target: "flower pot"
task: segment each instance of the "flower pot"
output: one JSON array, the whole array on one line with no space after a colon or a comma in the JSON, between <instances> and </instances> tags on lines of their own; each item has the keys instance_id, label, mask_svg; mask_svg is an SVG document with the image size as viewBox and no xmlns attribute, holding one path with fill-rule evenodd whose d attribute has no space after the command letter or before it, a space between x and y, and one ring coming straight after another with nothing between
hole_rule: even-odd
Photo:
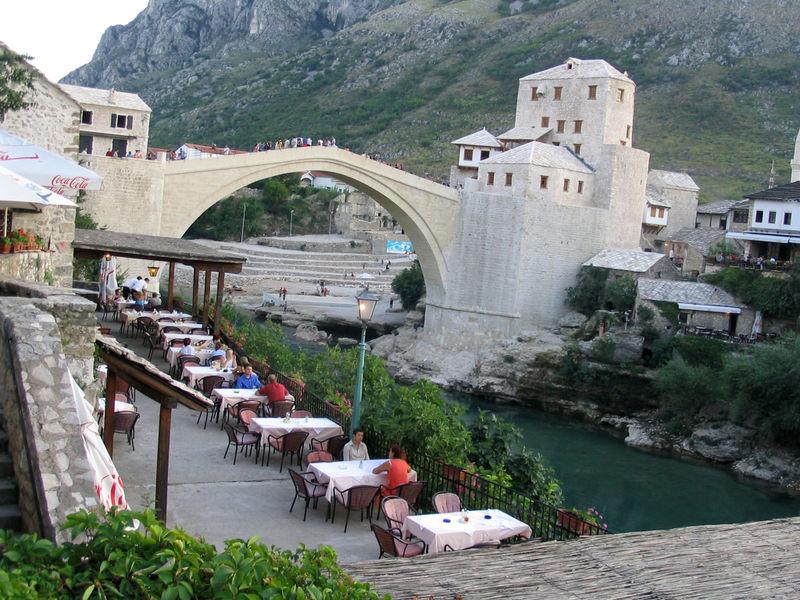
<instances>
[{"instance_id":1,"label":"flower pot","mask_svg":"<svg viewBox=\"0 0 800 600\"><path fill-rule=\"evenodd\" d=\"M17 242L13 244L13 251L15 252L19 252L23 251L23 244L18 242Z\"/></svg>"},{"instance_id":2,"label":"flower pot","mask_svg":"<svg viewBox=\"0 0 800 600\"><path fill-rule=\"evenodd\" d=\"M557 524L561 527L572 533L579 535L586 535L590 534L591 529L589 524L581 519L576 515L564 509L557 509Z\"/></svg>"},{"instance_id":3,"label":"flower pot","mask_svg":"<svg viewBox=\"0 0 800 600\"><path fill-rule=\"evenodd\" d=\"M0 248L0 253L5 254L10 253L12 250L13 246L10 244L3 244Z\"/></svg>"}]
</instances>

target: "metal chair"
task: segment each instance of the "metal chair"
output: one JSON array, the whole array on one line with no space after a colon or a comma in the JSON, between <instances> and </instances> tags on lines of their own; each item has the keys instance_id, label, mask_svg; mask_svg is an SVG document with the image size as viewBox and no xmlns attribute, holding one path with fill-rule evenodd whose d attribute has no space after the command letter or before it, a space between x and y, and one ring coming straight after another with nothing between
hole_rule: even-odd
<instances>
[{"instance_id":1,"label":"metal chair","mask_svg":"<svg viewBox=\"0 0 800 600\"><path fill-rule=\"evenodd\" d=\"M309 433L302 431L293 431L278 437L270 435L267 438L267 443L265 444L267 455L266 465L269 466L271 455L271 451L274 450L281 453L281 462L279 472L282 472L282 469L286 455L289 454L293 458L296 453L298 456L298 467L301 463L303 446ZM262 467L263 465L263 454L262 456Z\"/></svg>"},{"instance_id":2,"label":"metal chair","mask_svg":"<svg viewBox=\"0 0 800 600\"><path fill-rule=\"evenodd\" d=\"M368 520L371 522L371 511L374 500L379 491L379 486L360 485L343 490L334 487L331 523L335 522L335 516L337 504L341 504L347 511L344 531L346 534L350 513L354 510L360 510L361 522L363 522L364 512L366 508Z\"/></svg>"},{"instance_id":3,"label":"metal chair","mask_svg":"<svg viewBox=\"0 0 800 600\"><path fill-rule=\"evenodd\" d=\"M437 492L432 498L432 503L435 511L440 514L458 512L462 510L463 506L460 498L457 494L450 492Z\"/></svg>"},{"instance_id":4,"label":"metal chair","mask_svg":"<svg viewBox=\"0 0 800 600\"><path fill-rule=\"evenodd\" d=\"M388 530L402 530L403 525L410 512L409 504L403 499L398 496L385 496L381 501L381 509L387 524Z\"/></svg>"},{"instance_id":5,"label":"metal chair","mask_svg":"<svg viewBox=\"0 0 800 600\"><path fill-rule=\"evenodd\" d=\"M140 416L139 412L132 412L126 411L124 412L115 412L113 417L114 431L116 433L125 433L127 437L127 442L135 452L135 446L134 442L135 438L135 426Z\"/></svg>"},{"instance_id":6,"label":"metal chair","mask_svg":"<svg viewBox=\"0 0 800 600\"><path fill-rule=\"evenodd\" d=\"M401 485L397 489L397 496L398 496L406 501L412 511L416 514L418 511L416 506L420 495L423 490L426 483L425 481L417 481L415 482L411 482Z\"/></svg>"},{"instance_id":7,"label":"metal chair","mask_svg":"<svg viewBox=\"0 0 800 600\"><path fill-rule=\"evenodd\" d=\"M307 454L304 460L306 467L312 463L321 462L333 462L334 458L330 453L323 451L312 451Z\"/></svg>"},{"instance_id":8,"label":"metal chair","mask_svg":"<svg viewBox=\"0 0 800 600\"><path fill-rule=\"evenodd\" d=\"M294 404L292 401L278 401L271 404L270 409L270 413L272 417L277 418L282 418L289 414Z\"/></svg>"},{"instance_id":9,"label":"metal chair","mask_svg":"<svg viewBox=\"0 0 800 600\"><path fill-rule=\"evenodd\" d=\"M427 551L427 545L421 540L406 541L400 536L375 524L371 524L371 528L376 537L380 547L379 559L386 555L396 557L408 557L420 555Z\"/></svg>"},{"instance_id":10,"label":"metal chair","mask_svg":"<svg viewBox=\"0 0 800 600\"><path fill-rule=\"evenodd\" d=\"M199 411L197 422L197 425L204 412L205 414L204 430L206 429L210 413L212 418L218 411L221 404L221 399L212 395L214 389L221 387L225 380L223 376L209 375L198 380L198 385L205 396L209 398L214 402L214 406L210 409L206 409L203 411Z\"/></svg>"},{"instance_id":11,"label":"metal chair","mask_svg":"<svg viewBox=\"0 0 800 600\"><path fill-rule=\"evenodd\" d=\"M349 440L348 435L338 435L323 440L315 439L311 439L311 446L313 450L323 451L327 451L333 456L335 460L340 460L342 457L342 450Z\"/></svg>"},{"instance_id":12,"label":"metal chair","mask_svg":"<svg viewBox=\"0 0 800 600\"><path fill-rule=\"evenodd\" d=\"M299 410L295 411L292 411L291 414L292 418L309 418L313 417L311 411L305 410Z\"/></svg>"},{"instance_id":13,"label":"metal chair","mask_svg":"<svg viewBox=\"0 0 800 600\"><path fill-rule=\"evenodd\" d=\"M243 446L245 452L249 449L256 448L256 461L258 461L260 446L260 436L249 432L243 431L234 427L228 423L223 423L223 427L228 435L228 444L223 459L226 458L231 444L235 445L234 465L236 464L239 448Z\"/></svg>"},{"instance_id":14,"label":"metal chair","mask_svg":"<svg viewBox=\"0 0 800 600\"><path fill-rule=\"evenodd\" d=\"M289 512L291 513L298 497L304 498L305 503L303 521L305 522L310 501L314 499L314 508L317 508L319 498L325 496L328 486L315 480L311 473L301 473L290 468L288 470L294 484L296 492Z\"/></svg>"}]
</instances>

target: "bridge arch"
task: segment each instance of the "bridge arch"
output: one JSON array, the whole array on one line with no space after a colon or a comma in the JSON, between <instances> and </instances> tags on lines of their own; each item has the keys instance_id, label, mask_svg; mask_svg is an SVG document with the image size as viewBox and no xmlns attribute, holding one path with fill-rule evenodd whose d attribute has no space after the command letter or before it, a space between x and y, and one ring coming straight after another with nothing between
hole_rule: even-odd
<instances>
[{"instance_id":1,"label":"bridge arch","mask_svg":"<svg viewBox=\"0 0 800 600\"><path fill-rule=\"evenodd\" d=\"M428 297L431 301L441 303L444 299L448 268L448 252L454 236L459 202L458 193L452 189L342 149L321 147L308 147L210 158L168 162L165 169L160 231L161 236L181 237L195 220L212 206L237 190L257 181L285 174L312 171L326 172L368 194L396 218L413 244L425 276Z\"/></svg>"}]
</instances>

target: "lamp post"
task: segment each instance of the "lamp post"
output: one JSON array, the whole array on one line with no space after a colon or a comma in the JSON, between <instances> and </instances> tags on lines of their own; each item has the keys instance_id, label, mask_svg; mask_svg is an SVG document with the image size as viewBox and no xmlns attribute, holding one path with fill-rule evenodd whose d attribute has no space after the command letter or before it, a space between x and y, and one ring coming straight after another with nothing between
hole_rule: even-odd
<instances>
[{"instance_id":1,"label":"lamp post","mask_svg":"<svg viewBox=\"0 0 800 600\"><path fill-rule=\"evenodd\" d=\"M356 378L354 401L349 433L352 438L354 428L358 427L360 423L362 390L363 386L363 378L366 344L365 340L367 325L372 318L379 298L374 293L364 290L356 296L357 303L358 317L362 324L361 337L358 347L359 351Z\"/></svg>"},{"instance_id":2,"label":"lamp post","mask_svg":"<svg viewBox=\"0 0 800 600\"><path fill-rule=\"evenodd\" d=\"M294 210L290 210L290 216L289 233L289 237L293 237L292 236L293 216Z\"/></svg>"}]
</instances>

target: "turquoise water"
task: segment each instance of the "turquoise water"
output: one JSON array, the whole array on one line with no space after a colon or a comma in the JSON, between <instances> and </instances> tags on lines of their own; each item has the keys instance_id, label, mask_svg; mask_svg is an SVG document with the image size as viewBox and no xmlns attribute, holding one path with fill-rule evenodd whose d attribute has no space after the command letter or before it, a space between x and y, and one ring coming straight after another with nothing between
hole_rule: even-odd
<instances>
[{"instance_id":1,"label":"turquoise water","mask_svg":"<svg viewBox=\"0 0 800 600\"><path fill-rule=\"evenodd\" d=\"M701 463L643 452L626 446L623 441L592 425L522 407L495 404L465 395L450 396L470 406L473 412L479 407L505 417L515 423L522 431L526 445L543 456L548 464L553 467L562 483L567 507L596 507L605 517L610 529L617 532L670 528L692 525L742 522L800 515L800 496L788 494L773 486L737 477L726 470Z\"/></svg>"}]
</instances>

